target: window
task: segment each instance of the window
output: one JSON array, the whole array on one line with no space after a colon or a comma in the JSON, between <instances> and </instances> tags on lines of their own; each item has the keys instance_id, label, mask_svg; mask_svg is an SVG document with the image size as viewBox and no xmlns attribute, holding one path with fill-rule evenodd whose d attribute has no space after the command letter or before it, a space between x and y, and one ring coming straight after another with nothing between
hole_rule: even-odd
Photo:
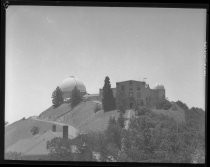
<instances>
[{"instance_id":1,"label":"window","mask_svg":"<svg viewBox=\"0 0 210 167\"><path fill-rule=\"evenodd\" d=\"M124 85L122 85L121 88L122 91L124 91Z\"/></svg>"},{"instance_id":2,"label":"window","mask_svg":"<svg viewBox=\"0 0 210 167\"><path fill-rule=\"evenodd\" d=\"M137 90L141 91L140 90L140 87L138 85Z\"/></svg>"},{"instance_id":3,"label":"window","mask_svg":"<svg viewBox=\"0 0 210 167\"><path fill-rule=\"evenodd\" d=\"M132 81L130 81L129 84L132 84Z\"/></svg>"}]
</instances>

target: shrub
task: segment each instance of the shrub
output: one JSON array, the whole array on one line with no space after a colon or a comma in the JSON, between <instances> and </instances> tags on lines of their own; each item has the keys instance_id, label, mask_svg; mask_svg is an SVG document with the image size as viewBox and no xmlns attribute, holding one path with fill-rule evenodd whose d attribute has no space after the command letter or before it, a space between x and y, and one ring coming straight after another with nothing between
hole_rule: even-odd
<instances>
[{"instance_id":1,"label":"shrub","mask_svg":"<svg viewBox=\"0 0 210 167\"><path fill-rule=\"evenodd\" d=\"M168 100L164 99L164 100L159 101L157 105L156 106L157 109L162 109L166 110L170 109L172 105Z\"/></svg>"},{"instance_id":2,"label":"shrub","mask_svg":"<svg viewBox=\"0 0 210 167\"><path fill-rule=\"evenodd\" d=\"M171 109L174 111L178 110L177 109L176 105L172 105Z\"/></svg>"},{"instance_id":3,"label":"shrub","mask_svg":"<svg viewBox=\"0 0 210 167\"><path fill-rule=\"evenodd\" d=\"M53 160L64 161L92 161L93 159L92 151L90 147L87 144L87 135L82 134L73 139L65 139L58 137L55 138L49 141L47 141L47 150L49 150L49 158Z\"/></svg>"},{"instance_id":4,"label":"shrub","mask_svg":"<svg viewBox=\"0 0 210 167\"><path fill-rule=\"evenodd\" d=\"M126 112L126 108L125 105L120 105L119 108L119 112L122 112L124 114Z\"/></svg>"},{"instance_id":5,"label":"shrub","mask_svg":"<svg viewBox=\"0 0 210 167\"><path fill-rule=\"evenodd\" d=\"M151 113L151 110L145 107L141 107L143 108L138 108L137 110L137 114L138 116L148 114L146 113Z\"/></svg>"},{"instance_id":6,"label":"shrub","mask_svg":"<svg viewBox=\"0 0 210 167\"><path fill-rule=\"evenodd\" d=\"M49 152L49 157L54 160L72 160L74 159L71 146L72 144L72 143L69 139L67 140L64 139L59 137L57 137L49 141L47 141L47 150L49 150L50 154Z\"/></svg>"},{"instance_id":7,"label":"shrub","mask_svg":"<svg viewBox=\"0 0 210 167\"><path fill-rule=\"evenodd\" d=\"M35 126L33 127L32 127L31 131L32 135L35 135L39 133L39 127Z\"/></svg>"},{"instance_id":8,"label":"shrub","mask_svg":"<svg viewBox=\"0 0 210 167\"><path fill-rule=\"evenodd\" d=\"M175 103L178 105L183 109L186 111L189 110L188 106L184 103L179 100Z\"/></svg>"}]
</instances>

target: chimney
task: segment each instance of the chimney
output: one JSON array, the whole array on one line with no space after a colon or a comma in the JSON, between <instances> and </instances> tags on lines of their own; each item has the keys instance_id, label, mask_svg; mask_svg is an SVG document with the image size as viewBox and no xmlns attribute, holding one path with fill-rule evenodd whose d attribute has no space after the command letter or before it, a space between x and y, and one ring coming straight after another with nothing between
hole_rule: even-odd
<instances>
[{"instance_id":1,"label":"chimney","mask_svg":"<svg viewBox=\"0 0 210 167\"><path fill-rule=\"evenodd\" d=\"M52 132L56 132L56 125L54 123L52 126Z\"/></svg>"},{"instance_id":2,"label":"chimney","mask_svg":"<svg viewBox=\"0 0 210 167\"><path fill-rule=\"evenodd\" d=\"M68 126L64 125L66 126L63 126L63 137L64 139L68 139Z\"/></svg>"}]
</instances>

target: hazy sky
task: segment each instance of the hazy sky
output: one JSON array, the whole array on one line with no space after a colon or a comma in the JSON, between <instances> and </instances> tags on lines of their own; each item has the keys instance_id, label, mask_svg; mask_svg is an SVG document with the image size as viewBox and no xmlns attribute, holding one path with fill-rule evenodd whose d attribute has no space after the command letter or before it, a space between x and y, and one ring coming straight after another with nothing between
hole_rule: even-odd
<instances>
[{"instance_id":1,"label":"hazy sky","mask_svg":"<svg viewBox=\"0 0 210 167\"><path fill-rule=\"evenodd\" d=\"M51 95L54 89L68 76L75 76L83 81L86 86L88 93L98 93L99 88L103 86L105 75L110 77L112 87L115 87L116 82L127 80L141 80L145 77L147 78L146 82L153 88L158 83L164 84L166 91L166 96L171 100L182 100L190 107L194 106L204 108L205 104L205 76L204 69L205 59L206 11L205 9L177 9L157 8L105 7L63 7L19 6L9 6L6 15L6 108L5 113L7 121L11 122L34 115L38 115L44 110L51 106Z\"/></svg>"}]
</instances>

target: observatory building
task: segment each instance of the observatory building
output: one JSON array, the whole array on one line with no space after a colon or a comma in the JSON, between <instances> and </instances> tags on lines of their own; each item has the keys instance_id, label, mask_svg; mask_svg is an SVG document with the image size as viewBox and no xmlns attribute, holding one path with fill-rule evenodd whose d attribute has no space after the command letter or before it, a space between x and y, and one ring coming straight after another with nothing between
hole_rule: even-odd
<instances>
[{"instance_id":1,"label":"observatory building","mask_svg":"<svg viewBox=\"0 0 210 167\"><path fill-rule=\"evenodd\" d=\"M127 80L129 81L117 82L116 85L116 104L117 108L121 108L119 107L124 106L127 108L134 108L140 106L145 106L150 107L154 106L159 102L164 99L165 99L165 89L163 85L159 85L157 86L153 89L150 88L149 85L144 82L131 80Z\"/></svg>"},{"instance_id":2,"label":"observatory building","mask_svg":"<svg viewBox=\"0 0 210 167\"><path fill-rule=\"evenodd\" d=\"M72 91L75 87L79 90L82 96L86 94L86 88L83 82L77 78L73 76L69 76L71 77L68 77L62 81L62 82L59 86L63 93L63 99L66 100L64 99L69 99L71 95Z\"/></svg>"},{"instance_id":3,"label":"observatory building","mask_svg":"<svg viewBox=\"0 0 210 167\"><path fill-rule=\"evenodd\" d=\"M165 99L165 89L163 85L158 85L153 89L150 88L148 84L146 84L146 82L132 80L128 80L128 81L117 82L116 84L116 88L112 88L113 94L114 98L115 96L116 104L116 105L119 110L122 106L126 108L126 109L139 107L142 106L152 107L154 106L162 100ZM99 92L100 101L103 97L103 89L100 89Z\"/></svg>"}]
</instances>

